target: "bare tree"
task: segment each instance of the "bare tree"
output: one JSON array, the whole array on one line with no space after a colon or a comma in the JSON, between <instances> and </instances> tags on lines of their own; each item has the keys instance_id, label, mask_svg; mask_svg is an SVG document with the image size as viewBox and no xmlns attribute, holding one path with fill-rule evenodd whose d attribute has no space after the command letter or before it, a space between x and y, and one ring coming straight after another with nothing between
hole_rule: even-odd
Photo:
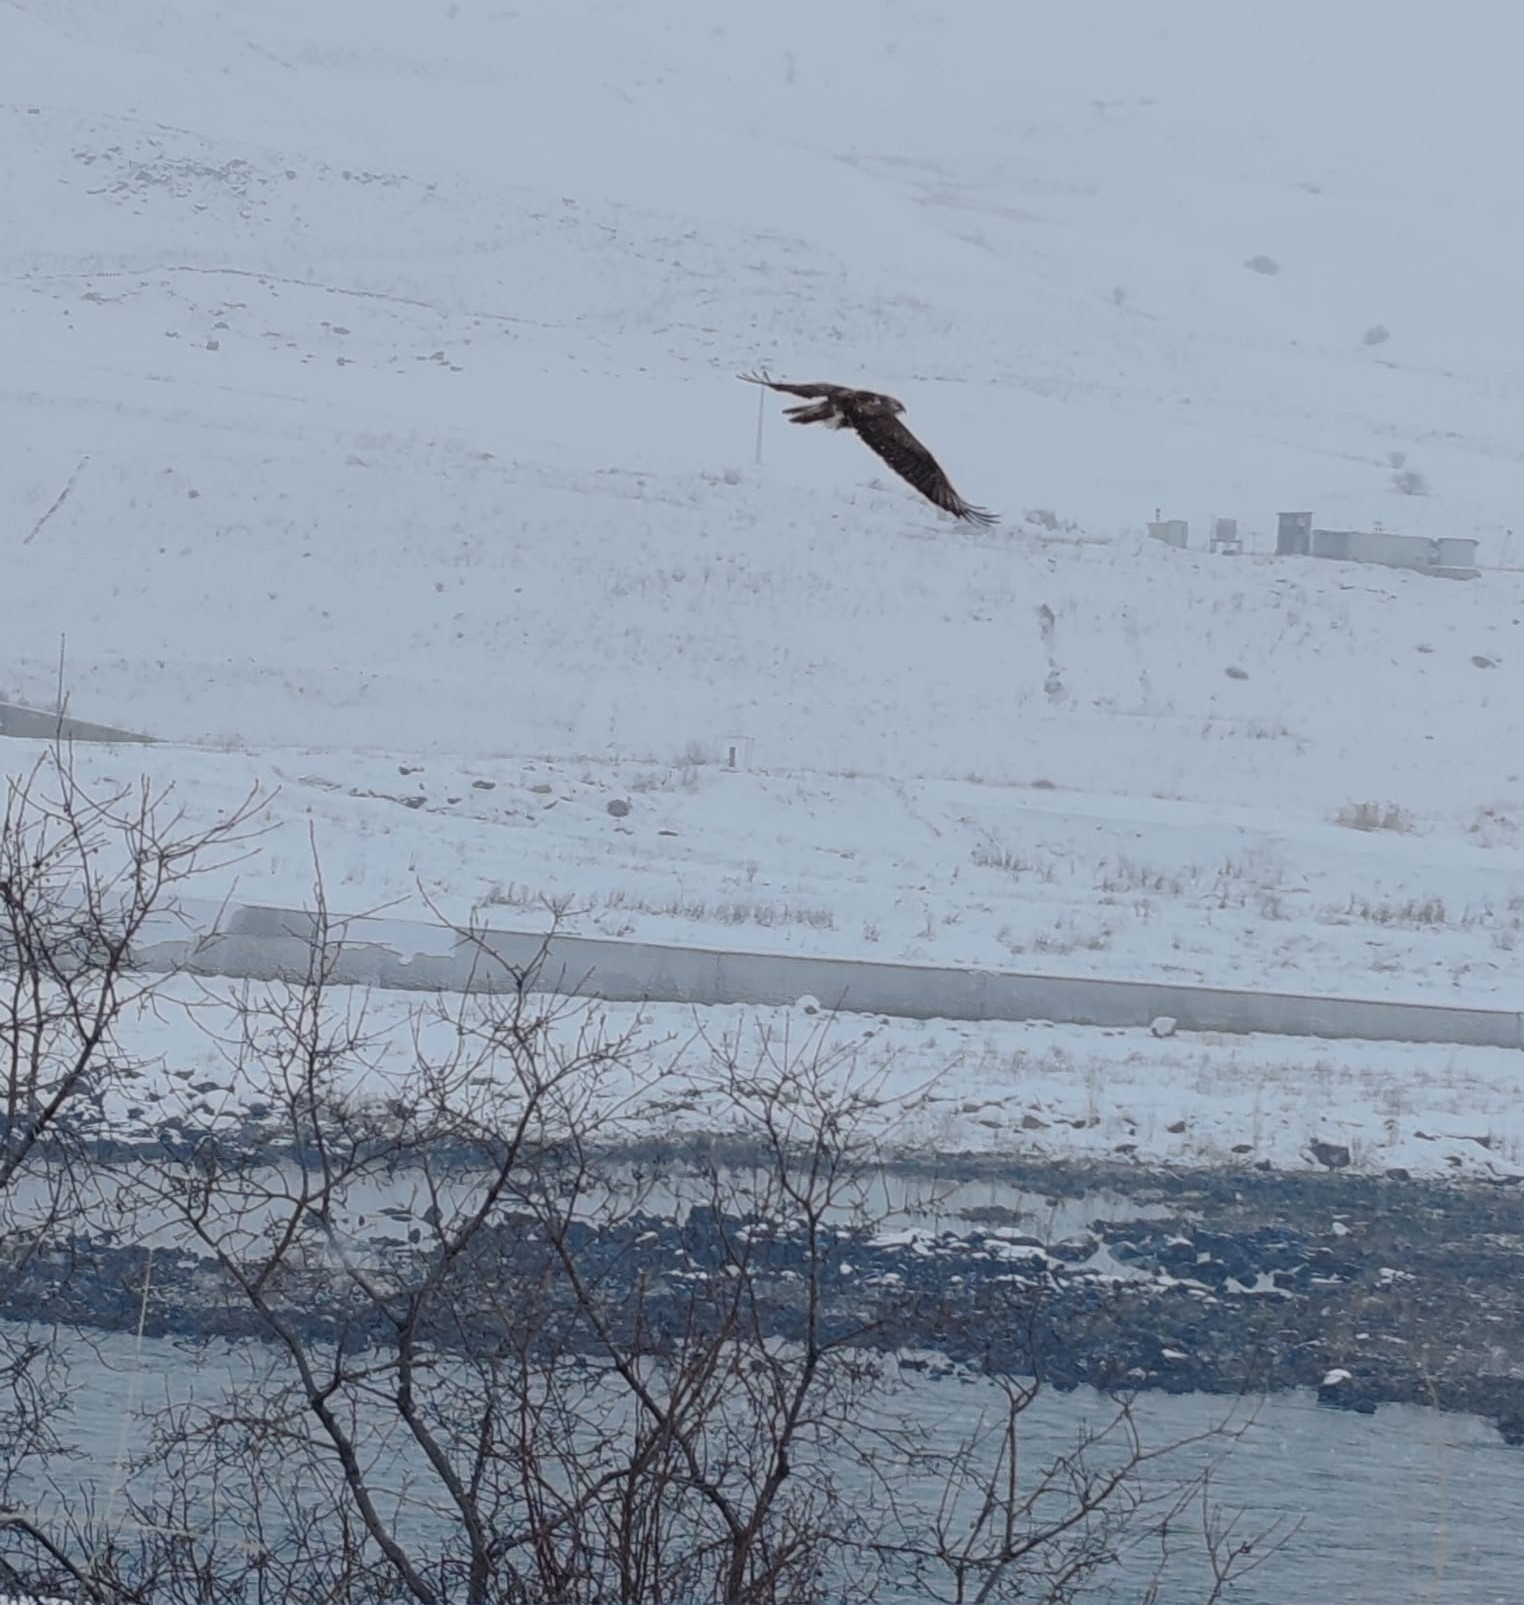
<instances>
[{"instance_id":1,"label":"bare tree","mask_svg":"<svg viewBox=\"0 0 1524 1605\"><path fill-rule=\"evenodd\" d=\"M161 1546L152 1566L163 1596L191 1600L323 1594L341 1601L721 1602L737 1605L871 1598L909 1576L947 1600L1058 1599L1117 1560L1122 1536L1175 1517L1200 1482L1189 1475L1158 1497L1141 1486L1160 1453L1145 1447L1129 1407L1031 1474L1019 1460L1023 1420L1039 1384L998 1381L1003 1418L993 1456L983 1427L950 1445L905 1405L892 1352L911 1307L892 1287L860 1288L850 1263L880 1222L875 1124L884 1089L818 1041L767 1040L747 1058L729 1041L650 1045L607 1031L597 1010L517 986L440 1001L412 1018L405 1051L371 1020L372 1001L332 983L345 931L325 917L321 893L307 974L291 984L240 989L222 1039L236 1085L265 1115L260 1133L203 1140L148 1167L148 1201L219 1271L221 1304L204 1317L253 1336L245 1374L212 1405L163 1410L142 1480L170 1493L135 1504L140 1531L201 1529L200 1544ZM692 1110L726 1111L724 1136L650 1138L653 1126Z\"/></svg>"},{"instance_id":2,"label":"bare tree","mask_svg":"<svg viewBox=\"0 0 1524 1605\"><path fill-rule=\"evenodd\" d=\"M118 1040L120 1022L150 1002L160 983L132 970L132 953L150 918L196 876L237 860L256 831L257 796L209 827L191 825L169 796L146 783L94 797L76 778L71 750L59 744L6 784L0 831L0 1285L25 1311L30 1288L32 1325L0 1329L0 1584L11 1587L22 1574L43 1585L77 1585L78 1524L46 1520L30 1508L49 1466L69 1451L56 1425L69 1388L64 1348L47 1322L51 1306L95 1241L121 1228L124 1199L113 1189L101 1150L113 1139L112 1104L128 1101L144 1069Z\"/></svg>"},{"instance_id":3,"label":"bare tree","mask_svg":"<svg viewBox=\"0 0 1524 1605\"><path fill-rule=\"evenodd\" d=\"M116 1026L157 989L131 966L148 915L207 857L244 839L248 813L198 837L146 793L92 805L56 759L62 799L40 801L39 776L13 798L1 854L11 1086L1 1201L25 1228L6 1239L12 1289L61 1245L88 1264L96 1235L114 1230L143 1248L121 1290L187 1338L232 1337L193 1393L170 1390L107 1509L43 1522L10 1483L0 1529L0 1583L14 1591L177 1605L318 1599L338 1605L475 1605L870 1600L898 1587L948 1601L1065 1600L1140 1542L1177 1543L1202 1472L1150 1480L1165 1451L1148 1447L1127 1402L1065 1449L1038 1453L1027 1429L1041 1365L1026 1379L966 1368L996 1408L966 1429L927 1413L925 1384L900 1369L905 1334L949 1330L971 1318L950 1283L910 1287L858 1271L883 1236L883 1086L817 1037L652 1042L640 1028L612 1032L597 1008L536 992L532 972L406 1014L335 982L347 928L328 917L320 885L304 972L281 982L205 991L196 1014L226 1066L220 1107L185 1080L158 1078L156 1137L122 1153L112 1145L115 1107L149 1069L123 1050ZM47 1331L10 1350L16 1467L57 1451L46 1434L65 1349ZM1227 1518L1205 1506L1199 1542L1215 1602L1253 1554ZM1034 1321L1044 1298L1040 1277L1026 1290ZM483 966L500 961L471 930Z\"/></svg>"}]
</instances>

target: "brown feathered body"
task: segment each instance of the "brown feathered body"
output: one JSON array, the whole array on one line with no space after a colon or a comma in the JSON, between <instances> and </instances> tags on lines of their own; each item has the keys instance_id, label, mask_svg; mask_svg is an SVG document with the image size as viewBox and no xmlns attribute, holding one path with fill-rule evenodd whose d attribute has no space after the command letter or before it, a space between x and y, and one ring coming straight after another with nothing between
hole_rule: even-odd
<instances>
[{"instance_id":1,"label":"brown feathered body","mask_svg":"<svg viewBox=\"0 0 1524 1605\"><path fill-rule=\"evenodd\" d=\"M775 381L765 373L740 375L743 380L804 398L806 404L785 407L785 414L794 424L822 424L835 429L850 429L894 471L938 508L961 520L986 527L997 523L997 516L963 501L930 451L900 420L905 405L887 394L824 383L793 384Z\"/></svg>"}]
</instances>

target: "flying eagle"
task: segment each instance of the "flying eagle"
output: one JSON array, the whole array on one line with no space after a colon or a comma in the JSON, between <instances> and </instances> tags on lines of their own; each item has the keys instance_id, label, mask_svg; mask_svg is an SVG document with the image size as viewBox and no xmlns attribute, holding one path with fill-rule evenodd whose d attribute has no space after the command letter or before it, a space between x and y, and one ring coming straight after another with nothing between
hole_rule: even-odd
<instances>
[{"instance_id":1,"label":"flying eagle","mask_svg":"<svg viewBox=\"0 0 1524 1605\"><path fill-rule=\"evenodd\" d=\"M823 423L835 429L850 429L893 470L934 505L961 520L986 527L997 523L997 516L967 503L960 497L929 450L898 418L905 409L900 400L885 394L825 383L793 384L774 381L765 373L739 375L744 381L805 398L812 404L785 407L785 415L795 424Z\"/></svg>"}]
</instances>

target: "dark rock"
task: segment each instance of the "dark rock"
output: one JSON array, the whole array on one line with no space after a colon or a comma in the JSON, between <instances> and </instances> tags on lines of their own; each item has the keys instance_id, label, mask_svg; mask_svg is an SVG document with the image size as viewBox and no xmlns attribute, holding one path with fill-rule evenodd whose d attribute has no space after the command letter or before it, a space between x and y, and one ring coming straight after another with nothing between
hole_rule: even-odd
<instances>
[{"instance_id":1,"label":"dark rock","mask_svg":"<svg viewBox=\"0 0 1524 1605\"><path fill-rule=\"evenodd\" d=\"M1309 1141L1309 1152L1321 1164L1331 1170L1344 1169L1350 1165L1352 1157L1350 1149L1346 1145L1324 1142L1315 1138Z\"/></svg>"},{"instance_id":2,"label":"dark rock","mask_svg":"<svg viewBox=\"0 0 1524 1605\"><path fill-rule=\"evenodd\" d=\"M1327 1372L1319 1384L1317 1395L1319 1404L1333 1408L1353 1411L1362 1414L1374 1414L1378 1403L1378 1396L1368 1378L1361 1378L1343 1368L1336 1368Z\"/></svg>"},{"instance_id":3,"label":"dark rock","mask_svg":"<svg viewBox=\"0 0 1524 1605\"><path fill-rule=\"evenodd\" d=\"M826 1249L828 1265L852 1274L830 1275L822 1317L831 1335L870 1331L886 1350L915 1346L978 1372L1041 1373L1056 1387L1195 1389L1226 1392L1314 1387L1326 1406L1365 1412L1388 1400L1466 1411L1496 1426L1504 1441L1524 1445L1524 1198L1518 1188L1476 1180L1390 1179L1328 1168L1262 1174L1250 1168L1185 1173L1002 1156L998 1174L1017 1197L1080 1201L1100 1188L1148 1214L1090 1221L1090 1228L1054 1244L995 1228L1026 1225L1031 1209L984 1205L983 1230L950 1232L929 1219L911 1242L841 1226ZM646 1290L638 1304L654 1342L676 1341L692 1297L729 1272L725 1245L745 1242L758 1279L759 1316L784 1341L801 1337L798 1278L806 1243L794 1225L716 1213L712 1206L695 1208L680 1222L649 1214L598 1227L576 1222L568 1245L618 1309L638 1278ZM140 1312L144 1249L71 1233L15 1271L0 1243L0 1314L87 1327L132 1331ZM149 1322L153 1335L245 1337L261 1331L212 1263L162 1248L154 1257ZM501 1343L512 1288L553 1276L543 1235L527 1214L497 1222L459 1272L485 1292L480 1314L436 1338L460 1346ZM271 1132L166 1122L160 1137L97 1144L127 1163L135 1150L193 1163L199 1144L214 1133L218 1167L281 1161ZM370 1320L318 1277L286 1288L287 1314L311 1338L349 1331L363 1345ZM1101 1276L1086 1263L1103 1242L1132 1275ZM397 1240L421 1222L398 1202ZM371 1246L381 1253L393 1241L383 1223ZM414 1251L433 1253L433 1234L424 1228Z\"/></svg>"},{"instance_id":4,"label":"dark rock","mask_svg":"<svg viewBox=\"0 0 1524 1605\"><path fill-rule=\"evenodd\" d=\"M1193 1240L1176 1238L1161 1244L1155 1256L1158 1265L1173 1276L1187 1276L1195 1273L1198 1257L1197 1245Z\"/></svg>"}]
</instances>

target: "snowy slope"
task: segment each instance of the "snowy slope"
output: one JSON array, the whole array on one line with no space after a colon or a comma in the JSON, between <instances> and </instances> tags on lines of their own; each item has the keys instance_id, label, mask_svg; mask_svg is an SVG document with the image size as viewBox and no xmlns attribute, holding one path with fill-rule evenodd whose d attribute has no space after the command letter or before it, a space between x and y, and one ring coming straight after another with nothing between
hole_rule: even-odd
<instances>
[{"instance_id":1,"label":"snowy slope","mask_svg":"<svg viewBox=\"0 0 1524 1605\"><path fill-rule=\"evenodd\" d=\"M1524 894L1515 841L1523 810L1524 576L1491 570L1471 585L1269 556L1276 509L1310 507L1321 524L1477 536L1488 565L1514 565L1524 399L1516 162L1524 121L1511 78L1524 23L1496 6L1395 4L929 3L554 5L16 0L0 10L0 507L6 519L0 694L52 697L62 635L72 708L174 740L144 761L211 808L249 777L283 786L268 861L244 868L243 895L300 896L308 821L348 907L432 888L453 911L567 898L580 928L767 945L1373 991L1510 993ZM760 467L753 460L757 397L732 375L764 361L784 375L858 381L896 392L965 495L1007 516L988 536L939 519L850 439L784 428L769 397ZM1153 512L1239 516L1259 557L1167 552L1140 535ZM617 827L602 803L635 791L637 808ZM717 762L738 739L746 774Z\"/></svg>"},{"instance_id":2,"label":"snowy slope","mask_svg":"<svg viewBox=\"0 0 1524 1605\"><path fill-rule=\"evenodd\" d=\"M1317 1168L1312 1141L1344 1145L1354 1170L1377 1174L1395 1165L1421 1176L1517 1177L1524 1172L1524 1106L1518 1096L1518 1053L1512 1050L1214 1035L1159 1040L1147 1033L1031 1023L922 1022L772 1009L560 1004L551 1039L568 1048L600 1030L631 1045L630 1069L610 1088L618 1128L632 1137L730 1129L737 1115L715 1080L716 1058L744 1066L815 1065L826 1085L872 1101L864 1124L890 1153L1009 1154L1174 1166L1272 1165L1277 1169ZM194 1130L246 1122L254 1097L236 1062L243 1029L233 1002L251 991L186 980L171 982L153 1005L124 1019L119 1037L146 1073L115 1084L102 1115L130 1140L152 1140L167 1127ZM334 987L324 1001L337 1042L363 1018L365 1051L339 1055L340 1079L374 1096L407 1076L418 1049L444 1057L455 1047L457 1023L479 1019L471 999L443 999L443 1010L396 993L361 994ZM677 1080L650 1075L653 1060Z\"/></svg>"},{"instance_id":3,"label":"snowy slope","mask_svg":"<svg viewBox=\"0 0 1524 1605\"><path fill-rule=\"evenodd\" d=\"M184 748L82 748L75 754L76 775L101 794L145 773L196 820L233 812L256 788L270 786L254 850L204 893L235 883L237 902L309 906L319 866L330 908L537 931L547 930L713 947L1009 968L1033 972L1202 981L1221 985L1518 1007L1518 948L1524 940L1524 888L1517 866L1521 811L1419 816L1378 801L1345 806L1322 820L1249 807L1072 791L1040 779L1023 786L849 774L732 771L697 754L669 764L479 758L451 759L329 752L189 753Z\"/></svg>"}]
</instances>

